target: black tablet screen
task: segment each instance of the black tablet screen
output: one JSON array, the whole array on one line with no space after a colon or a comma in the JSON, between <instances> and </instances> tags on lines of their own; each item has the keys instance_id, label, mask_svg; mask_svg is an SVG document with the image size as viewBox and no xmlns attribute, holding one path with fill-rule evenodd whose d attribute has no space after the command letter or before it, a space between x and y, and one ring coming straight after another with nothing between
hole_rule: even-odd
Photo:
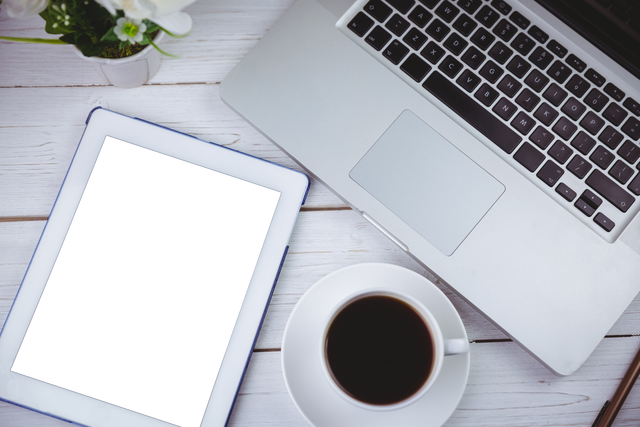
<instances>
[{"instance_id":1,"label":"black tablet screen","mask_svg":"<svg viewBox=\"0 0 640 427\"><path fill-rule=\"evenodd\" d=\"M180 426L195 427L200 425L223 357L279 199L279 192L122 141L107 137L96 162L61 249L12 368L14 372Z\"/></svg>"}]
</instances>

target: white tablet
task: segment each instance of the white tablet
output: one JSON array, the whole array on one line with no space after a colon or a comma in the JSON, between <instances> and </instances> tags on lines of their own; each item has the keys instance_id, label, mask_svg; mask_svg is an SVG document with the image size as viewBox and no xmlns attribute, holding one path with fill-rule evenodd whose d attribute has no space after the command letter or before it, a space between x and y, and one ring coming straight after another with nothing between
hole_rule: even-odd
<instances>
[{"instance_id":1,"label":"white tablet","mask_svg":"<svg viewBox=\"0 0 640 427\"><path fill-rule=\"evenodd\" d=\"M249 359L286 252L288 240L310 181L301 173L137 119L98 108L90 114L86 128L0 337L0 399L82 425L97 427L158 427L162 426L201 427L225 426Z\"/></svg>"}]
</instances>

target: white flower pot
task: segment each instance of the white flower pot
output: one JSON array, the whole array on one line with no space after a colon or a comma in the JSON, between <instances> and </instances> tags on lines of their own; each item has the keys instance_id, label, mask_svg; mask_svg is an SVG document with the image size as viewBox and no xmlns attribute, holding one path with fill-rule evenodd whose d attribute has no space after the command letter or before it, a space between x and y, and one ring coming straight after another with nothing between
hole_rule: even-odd
<instances>
[{"instance_id":1,"label":"white flower pot","mask_svg":"<svg viewBox=\"0 0 640 427\"><path fill-rule=\"evenodd\" d=\"M94 63L100 70L108 82L114 86L124 88L131 88L143 85L155 75L160 67L161 57L160 53L150 44L141 51L131 56L123 58L114 58L86 57L74 46L76 54L85 60ZM158 45L165 35L164 31L160 31L154 39L154 43Z\"/></svg>"}]
</instances>

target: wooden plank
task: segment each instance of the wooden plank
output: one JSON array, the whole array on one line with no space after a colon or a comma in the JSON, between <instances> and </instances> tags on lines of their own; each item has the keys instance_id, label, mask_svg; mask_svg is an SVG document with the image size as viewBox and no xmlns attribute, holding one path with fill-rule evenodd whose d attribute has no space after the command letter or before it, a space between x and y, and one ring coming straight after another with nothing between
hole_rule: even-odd
<instances>
[{"instance_id":1,"label":"wooden plank","mask_svg":"<svg viewBox=\"0 0 640 427\"><path fill-rule=\"evenodd\" d=\"M321 278L341 267L363 262L384 262L403 266L417 272L434 281L452 302L460 314L470 339L474 341L507 339L507 337L480 314L445 286L437 283L437 279L400 249L381 233L353 211L313 211L300 214L290 241L290 248L263 326L256 345L256 349L280 349L285 325L294 306L305 291ZM0 320L3 322L26 269L44 224L43 222L0 223L0 312ZM640 297L637 297L608 334L613 335L640 335Z\"/></svg>"},{"instance_id":2,"label":"wooden plank","mask_svg":"<svg viewBox=\"0 0 640 427\"><path fill-rule=\"evenodd\" d=\"M213 83L220 82L286 11L293 4L293 0L271 0L267 2L252 0L208 0L194 3L184 10L193 18L193 29L188 37L181 39L166 37L161 45L162 49L180 58L164 58L158 73L149 84L167 84L201 82ZM95 65L78 57L72 46L45 45L31 44L0 41L0 87L28 86L70 86L107 85L107 81ZM0 36L58 38L44 32L44 21L39 17L24 20L10 19L4 10L0 15Z\"/></svg>"},{"instance_id":3,"label":"wooden plank","mask_svg":"<svg viewBox=\"0 0 640 427\"><path fill-rule=\"evenodd\" d=\"M84 129L87 116L93 108L101 106L127 115L140 117L146 120L274 162L298 170L302 170L295 162L228 108L219 98L219 85L155 85L127 90L112 87L36 88L4 88L0 100L0 217L48 216ZM314 179L310 194L305 209L347 208L347 205Z\"/></svg>"},{"instance_id":4,"label":"wooden plank","mask_svg":"<svg viewBox=\"0 0 640 427\"><path fill-rule=\"evenodd\" d=\"M610 398L640 344L640 337L605 339L583 366L571 377L556 377L536 362L513 342L471 344L471 372L465 393L459 406L445 426L450 427L483 427L590 426L605 400ZM282 373L280 351L254 353L229 424L233 427L256 426L278 426L305 427L309 425L295 407L286 389ZM69 424L0 401L0 419L3 427L61 427ZM635 427L640 424L640 387L633 389L615 423L616 427Z\"/></svg>"}]
</instances>

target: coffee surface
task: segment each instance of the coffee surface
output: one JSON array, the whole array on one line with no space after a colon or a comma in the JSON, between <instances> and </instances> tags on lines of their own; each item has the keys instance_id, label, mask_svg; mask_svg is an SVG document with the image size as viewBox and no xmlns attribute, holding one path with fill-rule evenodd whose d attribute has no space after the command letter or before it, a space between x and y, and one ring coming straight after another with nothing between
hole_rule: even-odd
<instances>
[{"instance_id":1,"label":"coffee surface","mask_svg":"<svg viewBox=\"0 0 640 427\"><path fill-rule=\"evenodd\" d=\"M410 306L397 298L376 295L362 298L350 303L339 312L329 327L325 344L325 351L330 372L338 385L348 394L354 398L365 403L377 405L387 405L403 401L418 391L428 379L433 366L433 342L430 332L420 315Z\"/></svg>"}]
</instances>

